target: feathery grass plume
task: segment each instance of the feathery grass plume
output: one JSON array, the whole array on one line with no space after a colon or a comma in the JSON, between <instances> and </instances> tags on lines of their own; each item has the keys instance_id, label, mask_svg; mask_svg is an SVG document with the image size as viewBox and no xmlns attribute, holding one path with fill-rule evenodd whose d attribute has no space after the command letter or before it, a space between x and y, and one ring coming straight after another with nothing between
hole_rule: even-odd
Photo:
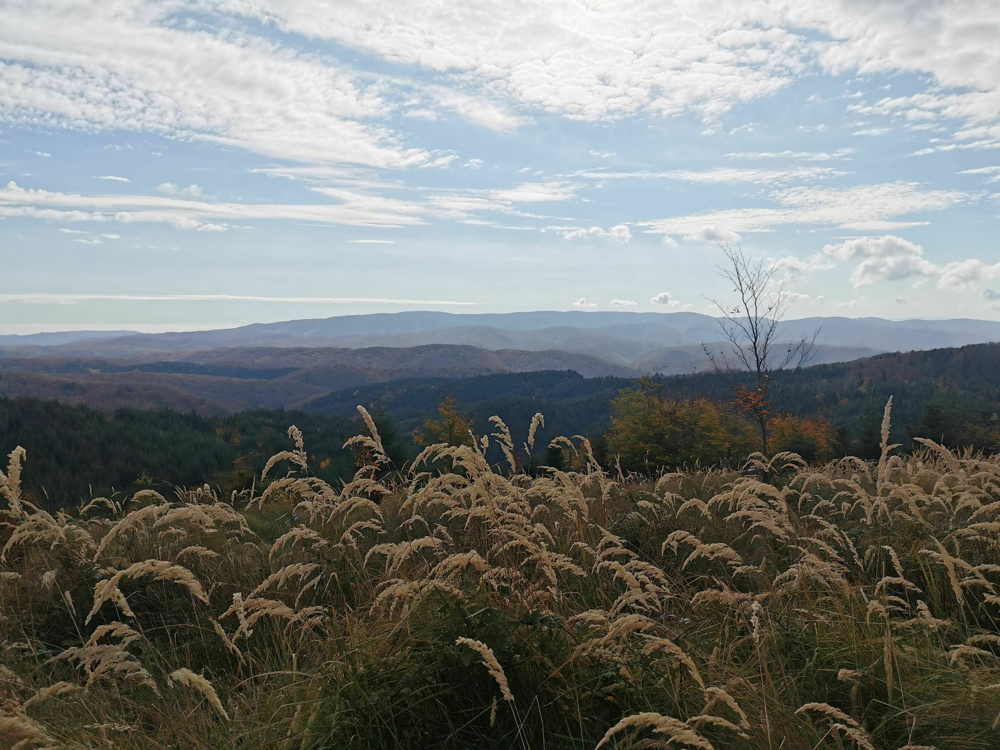
<instances>
[{"instance_id":1,"label":"feathery grass plume","mask_svg":"<svg viewBox=\"0 0 1000 750\"><path fill-rule=\"evenodd\" d=\"M130 617L134 616L118 587L123 579L136 579L148 575L154 575L154 581L167 581L176 583L187 589L192 596L206 604L210 602L201 584L190 570L180 565L167 561L149 559L143 562L136 563L114 574L111 578L100 581L95 585L93 606L85 621L89 622L105 602L112 600L123 609L123 613Z\"/></svg>"},{"instance_id":2,"label":"feathery grass plume","mask_svg":"<svg viewBox=\"0 0 1000 750\"><path fill-rule=\"evenodd\" d=\"M26 456L26 450L18 445L8 456L8 470L6 475L0 469L0 493L7 499L9 511L14 518L20 518L23 514L20 484L20 476L22 468L22 462Z\"/></svg>"},{"instance_id":3,"label":"feathery grass plume","mask_svg":"<svg viewBox=\"0 0 1000 750\"><path fill-rule=\"evenodd\" d=\"M272 587L279 588L294 578L302 579L308 576L320 567L317 563L293 563L282 568L269 576L251 592L250 597L255 597L266 590Z\"/></svg>"},{"instance_id":4,"label":"feathery grass plume","mask_svg":"<svg viewBox=\"0 0 1000 750\"><path fill-rule=\"evenodd\" d=\"M532 454L537 430L540 426L544 428L544 417L542 413L536 413L533 417L530 423L527 440L524 446L526 454L530 459Z\"/></svg>"},{"instance_id":5,"label":"feathery grass plume","mask_svg":"<svg viewBox=\"0 0 1000 750\"><path fill-rule=\"evenodd\" d=\"M304 525L300 525L293 528L276 539L269 549L268 556L269 560L273 558L276 552L280 550L288 543L292 548L301 541L305 541L312 542L312 549L327 545L326 540L316 531Z\"/></svg>"},{"instance_id":6,"label":"feathery grass plume","mask_svg":"<svg viewBox=\"0 0 1000 750\"><path fill-rule=\"evenodd\" d=\"M880 456L878 464L877 478L877 487L880 492L886 480L886 476L888 464L889 454L893 449L900 447L898 443L890 445L889 441L889 437L891 422L891 410L894 397L890 396L885 407L882 421L880 427Z\"/></svg>"},{"instance_id":7,"label":"feathery grass plume","mask_svg":"<svg viewBox=\"0 0 1000 750\"><path fill-rule=\"evenodd\" d=\"M517 473L517 468L516 461L514 455L514 443L508 428L502 419L498 416L492 416L488 420L495 425L498 431L492 434L498 441L510 468L511 473Z\"/></svg>"},{"instance_id":8,"label":"feathery grass plume","mask_svg":"<svg viewBox=\"0 0 1000 750\"><path fill-rule=\"evenodd\" d=\"M646 644L643 649L643 655L648 656L658 651L661 651L670 655L686 667L692 678L701 688L705 688L703 678L690 656L682 649L669 639L653 636L643 635L646 640Z\"/></svg>"},{"instance_id":9,"label":"feathery grass plume","mask_svg":"<svg viewBox=\"0 0 1000 750\"><path fill-rule=\"evenodd\" d=\"M356 445L366 448L371 452L369 458L374 466L391 463L385 451L374 421L367 410L362 406L358 404L357 409L363 420L371 436L358 435L351 438L344 443L343 447L347 448Z\"/></svg>"},{"instance_id":10,"label":"feathery grass plume","mask_svg":"<svg viewBox=\"0 0 1000 750\"><path fill-rule=\"evenodd\" d=\"M144 491L134 496L133 501L147 497L154 496L158 498L160 502L143 507L131 512L112 527L102 539L94 555L94 561L98 560L102 554L112 543L127 533L140 528L142 524L150 520L154 522L158 518L169 511L172 505L164 500L159 494L148 491Z\"/></svg>"},{"instance_id":11,"label":"feathery grass plume","mask_svg":"<svg viewBox=\"0 0 1000 750\"><path fill-rule=\"evenodd\" d=\"M499 687L503 698L508 701L512 702L514 698L510 690L506 676L501 666L490 648L482 642L464 637L460 637L456 640L455 645L463 645L471 649L479 655L484 665Z\"/></svg>"},{"instance_id":12,"label":"feathery grass plume","mask_svg":"<svg viewBox=\"0 0 1000 750\"><path fill-rule=\"evenodd\" d=\"M713 746L692 727L689 723L653 712L645 712L626 717L610 728L595 748L597 750L609 744L615 735L628 730L639 730L648 729L655 734L664 735L668 738L666 744L676 744L708 750L713 750Z\"/></svg>"},{"instance_id":13,"label":"feathery grass plume","mask_svg":"<svg viewBox=\"0 0 1000 750\"><path fill-rule=\"evenodd\" d=\"M304 449L303 437L301 431L293 425L288 428L287 435L294 441L296 448L292 451L282 451L268 459L261 473L261 479L265 478L272 468L279 462L283 460L287 460L291 463L299 467L302 472L308 472L308 464L307 455Z\"/></svg>"},{"instance_id":14,"label":"feathery grass plume","mask_svg":"<svg viewBox=\"0 0 1000 750\"><path fill-rule=\"evenodd\" d=\"M30 707L39 705L53 698L58 697L80 690L82 688L75 683L64 681L60 681L40 689L22 705L22 711L27 711Z\"/></svg>"},{"instance_id":15,"label":"feathery grass plume","mask_svg":"<svg viewBox=\"0 0 1000 750\"><path fill-rule=\"evenodd\" d=\"M229 717L217 695L215 690L210 681L186 668L181 668L171 673L168 677L168 681L171 685L178 684L191 688L199 692L225 721L231 721Z\"/></svg>"},{"instance_id":16,"label":"feathery grass plume","mask_svg":"<svg viewBox=\"0 0 1000 750\"><path fill-rule=\"evenodd\" d=\"M6 747L19 750L56 750L62 746L56 739L51 736L42 724L22 714L15 714L11 715L0 715L0 737L4 742Z\"/></svg>"}]
</instances>

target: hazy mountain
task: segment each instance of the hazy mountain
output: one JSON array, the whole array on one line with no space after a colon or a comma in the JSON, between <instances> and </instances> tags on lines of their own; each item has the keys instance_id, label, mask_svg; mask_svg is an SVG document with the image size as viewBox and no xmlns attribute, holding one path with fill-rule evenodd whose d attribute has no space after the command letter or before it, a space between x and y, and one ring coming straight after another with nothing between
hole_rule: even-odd
<instances>
[{"instance_id":1,"label":"hazy mountain","mask_svg":"<svg viewBox=\"0 0 1000 750\"><path fill-rule=\"evenodd\" d=\"M64 342L54 339L0 338L3 356L58 355L84 357L105 357L146 362L172 358L165 354L236 348L360 348L383 347L406 348L441 344L467 346L490 350L564 351L595 356L619 364L645 368L659 366L670 372L692 371L684 363L689 355L681 350L668 354L664 350L718 341L720 337L717 319L693 312L659 313L598 312L573 311L496 314L459 314L431 312L361 315L249 325L237 328L197 332L80 337ZM876 318L808 318L783 322L781 329L782 340L796 340L819 331L817 343L824 347L844 347L842 353L828 348L822 361L833 361L830 357L854 357L885 351L908 351L1000 341L1000 322L961 319L937 321L892 321Z\"/></svg>"},{"instance_id":2,"label":"hazy mountain","mask_svg":"<svg viewBox=\"0 0 1000 750\"><path fill-rule=\"evenodd\" d=\"M56 346L81 341L90 341L125 337L126 336L139 335L136 331L122 330L118 331L75 331L42 333L19 335L14 334L0 335L0 347L13 347Z\"/></svg>"},{"instance_id":3,"label":"hazy mountain","mask_svg":"<svg viewBox=\"0 0 1000 750\"><path fill-rule=\"evenodd\" d=\"M108 409L126 406L145 408L164 406L180 410L210 413L254 408L289 408L315 397L335 391L393 380L433 377L466 377L497 373L552 371L572 371L587 377L636 377L639 371L591 356L557 351L532 352L517 350L490 351L467 346L432 345L409 348L334 349L330 348L235 348L173 353L173 361L140 362L60 356L5 359L0 377L0 395L42 397Z\"/></svg>"}]
</instances>

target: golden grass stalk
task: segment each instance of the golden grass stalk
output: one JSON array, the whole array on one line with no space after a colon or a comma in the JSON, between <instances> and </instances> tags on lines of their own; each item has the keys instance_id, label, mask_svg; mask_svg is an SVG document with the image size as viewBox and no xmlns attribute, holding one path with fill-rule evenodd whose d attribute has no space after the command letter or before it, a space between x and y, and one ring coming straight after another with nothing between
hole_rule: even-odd
<instances>
[{"instance_id":1,"label":"golden grass stalk","mask_svg":"<svg viewBox=\"0 0 1000 750\"><path fill-rule=\"evenodd\" d=\"M463 645L471 649L479 655L484 665L499 687L503 698L507 701L513 702L514 698L510 690L506 676L501 666L497 660L491 648L482 642L460 636L456 641L456 645Z\"/></svg>"},{"instance_id":2,"label":"golden grass stalk","mask_svg":"<svg viewBox=\"0 0 1000 750\"><path fill-rule=\"evenodd\" d=\"M171 685L178 684L191 688L199 692L225 721L231 721L229 716L222 705L215 690L210 681L186 668L182 668L173 672L168 676L168 680Z\"/></svg>"}]
</instances>

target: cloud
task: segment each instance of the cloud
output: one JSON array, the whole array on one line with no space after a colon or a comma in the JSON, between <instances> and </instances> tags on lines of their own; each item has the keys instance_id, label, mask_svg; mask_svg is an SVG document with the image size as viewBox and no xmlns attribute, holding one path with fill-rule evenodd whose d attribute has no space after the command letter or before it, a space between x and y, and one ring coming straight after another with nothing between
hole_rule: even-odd
<instances>
[{"instance_id":1,"label":"cloud","mask_svg":"<svg viewBox=\"0 0 1000 750\"><path fill-rule=\"evenodd\" d=\"M436 105L453 111L466 121L491 130L503 132L512 131L530 122L530 118L513 114L509 109L483 97L470 95L461 91L440 86L429 86L422 91L432 98Z\"/></svg>"},{"instance_id":2,"label":"cloud","mask_svg":"<svg viewBox=\"0 0 1000 750\"><path fill-rule=\"evenodd\" d=\"M973 199L968 193L945 190L924 190L918 183L902 181L844 188L808 186L774 189L767 196L781 207L775 208L736 208L637 223L649 232L699 238L710 237L710 232L741 234L769 231L776 226L793 224L838 226L843 228L861 230L888 230L928 223L924 221L897 221L896 217L947 209Z\"/></svg>"},{"instance_id":3,"label":"cloud","mask_svg":"<svg viewBox=\"0 0 1000 750\"><path fill-rule=\"evenodd\" d=\"M631 238L630 228L626 224L621 224L612 227L609 232L611 236L617 240L624 242L628 242Z\"/></svg>"},{"instance_id":4,"label":"cloud","mask_svg":"<svg viewBox=\"0 0 1000 750\"><path fill-rule=\"evenodd\" d=\"M542 231L552 231L561 234L563 238L569 240L591 238L611 238L620 242L628 242L631 238L631 231L627 225L617 225L608 230L594 226L589 227L573 226L546 226Z\"/></svg>"},{"instance_id":5,"label":"cloud","mask_svg":"<svg viewBox=\"0 0 1000 750\"><path fill-rule=\"evenodd\" d=\"M130 179L123 177L112 175L104 175L102 176L96 176L96 179L99 179L107 181L114 181L126 183L130 183Z\"/></svg>"},{"instance_id":6,"label":"cloud","mask_svg":"<svg viewBox=\"0 0 1000 750\"><path fill-rule=\"evenodd\" d=\"M584 297L582 297L573 302L573 306L584 308L592 308L597 306L597 303L590 302Z\"/></svg>"},{"instance_id":7,"label":"cloud","mask_svg":"<svg viewBox=\"0 0 1000 750\"><path fill-rule=\"evenodd\" d=\"M102 233L102 237L106 239L115 240L120 239L121 235L117 234L107 233Z\"/></svg>"},{"instance_id":8,"label":"cloud","mask_svg":"<svg viewBox=\"0 0 1000 750\"><path fill-rule=\"evenodd\" d=\"M257 219L266 220L280 219L352 226L391 227L422 224L427 208L411 202L334 187L312 188L329 199L329 203L299 204L266 204L209 202L164 196L132 195L101 195L91 196L22 188L10 181L0 192L0 217L28 217L65 222L147 222L172 224L179 228L218 231L226 227L218 222L238 222Z\"/></svg>"},{"instance_id":9,"label":"cloud","mask_svg":"<svg viewBox=\"0 0 1000 750\"><path fill-rule=\"evenodd\" d=\"M470 169L477 170L481 168L483 164L483 160L478 158L474 158L468 160L463 166Z\"/></svg>"},{"instance_id":10,"label":"cloud","mask_svg":"<svg viewBox=\"0 0 1000 750\"><path fill-rule=\"evenodd\" d=\"M727 157L735 159L787 159L811 161L826 161L848 159L856 151L852 148L845 148L832 152L814 152L785 150L780 152L738 152L726 154Z\"/></svg>"},{"instance_id":11,"label":"cloud","mask_svg":"<svg viewBox=\"0 0 1000 750\"><path fill-rule=\"evenodd\" d=\"M394 244L394 240L378 239L356 239L354 240L346 240L347 243L352 244Z\"/></svg>"},{"instance_id":12,"label":"cloud","mask_svg":"<svg viewBox=\"0 0 1000 750\"><path fill-rule=\"evenodd\" d=\"M960 174L979 175L990 176L986 181L988 183L993 183L1000 182L1000 166L989 166L985 167L970 169L958 172Z\"/></svg>"},{"instance_id":13,"label":"cloud","mask_svg":"<svg viewBox=\"0 0 1000 750\"><path fill-rule=\"evenodd\" d=\"M684 235L685 240L713 242L737 242L741 240L741 235L731 230L714 225L703 225Z\"/></svg>"},{"instance_id":14,"label":"cloud","mask_svg":"<svg viewBox=\"0 0 1000 750\"><path fill-rule=\"evenodd\" d=\"M293 297L213 294L209 295L199 294L116 294L32 293L18 294L0 294L0 303L53 304L69 304L91 301L156 301L179 302L248 302L326 304L352 304L356 303L470 306L477 303L463 301L379 298L373 297Z\"/></svg>"},{"instance_id":15,"label":"cloud","mask_svg":"<svg viewBox=\"0 0 1000 750\"><path fill-rule=\"evenodd\" d=\"M1000 301L1000 293L988 288L987 289L983 289L982 294L983 299L990 302L995 302Z\"/></svg>"},{"instance_id":16,"label":"cloud","mask_svg":"<svg viewBox=\"0 0 1000 750\"><path fill-rule=\"evenodd\" d=\"M177 196L191 198L199 198L206 197L202 188L195 184L185 188L180 188L176 185L171 183L166 182L159 185L156 189L156 191L169 196Z\"/></svg>"},{"instance_id":17,"label":"cloud","mask_svg":"<svg viewBox=\"0 0 1000 750\"><path fill-rule=\"evenodd\" d=\"M675 299L670 292L662 292L651 298L650 302L655 305L674 306L679 306L680 302Z\"/></svg>"},{"instance_id":18,"label":"cloud","mask_svg":"<svg viewBox=\"0 0 1000 750\"><path fill-rule=\"evenodd\" d=\"M638 305L635 301L629 300L617 299L613 299L609 304L611 308L630 307Z\"/></svg>"},{"instance_id":19,"label":"cloud","mask_svg":"<svg viewBox=\"0 0 1000 750\"><path fill-rule=\"evenodd\" d=\"M737 168L720 167L704 171L676 170L662 173L661 176L667 179L707 184L730 184L741 183L774 184L809 181L844 176L849 173L826 167L798 167L786 170L741 169Z\"/></svg>"},{"instance_id":20,"label":"cloud","mask_svg":"<svg viewBox=\"0 0 1000 750\"><path fill-rule=\"evenodd\" d=\"M839 244L824 246L823 251L826 255L842 260L862 260L851 273L851 281L855 289L885 280L891 281L923 276L935 276L942 270L923 257L923 248L907 240L891 235L879 238L866 237L849 240Z\"/></svg>"},{"instance_id":21,"label":"cloud","mask_svg":"<svg viewBox=\"0 0 1000 750\"><path fill-rule=\"evenodd\" d=\"M781 258L773 264L774 268L783 270L788 278L797 278L810 272L827 270L835 267L831 260L820 252L805 259L802 259L795 256L786 256Z\"/></svg>"},{"instance_id":22,"label":"cloud","mask_svg":"<svg viewBox=\"0 0 1000 750\"><path fill-rule=\"evenodd\" d=\"M960 261L950 262L940 269L940 277L937 285L943 289L960 289L979 282L994 279L1000 277L1000 263L989 265L977 259L967 259Z\"/></svg>"},{"instance_id":23,"label":"cloud","mask_svg":"<svg viewBox=\"0 0 1000 750\"><path fill-rule=\"evenodd\" d=\"M0 4L0 82L0 117L13 124L104 131L137 131L211 142L268 156L307 163L354 163L393 168L415 167L429 159L424 150L408 147L380 121L395 108L385 84L364 77L329 57L300 52L233 26L220 14L213 16L213 24L187 23L177 13L196 9L195 4L142 2L80 6L60 0ZM200 11L224 11L220 3L209 2Z\"/></svg>"}]
</instances>

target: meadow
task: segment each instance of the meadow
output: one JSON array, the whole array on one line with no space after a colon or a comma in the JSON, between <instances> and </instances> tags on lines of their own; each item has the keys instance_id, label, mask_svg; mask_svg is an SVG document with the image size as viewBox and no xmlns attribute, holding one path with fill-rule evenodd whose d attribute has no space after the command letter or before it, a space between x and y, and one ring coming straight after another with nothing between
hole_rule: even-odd
<instances>
[{"instance_id":1,"label":"meadow","mask_svg":"<svg viewBox=\"0 0 1000 750\"><path fill-rule=\"evenodd\" d=\"M680 747L759 750L1000 748L1000 457L947 449L926 439L905 456L889 443L891 399L885 410L878 461L845 458L813 467L794 454L754 455L741 469L705 469L641 477L599 465L586 439L556 439L565 470L530 468L542 419L536 415L522 444L497 417L492 435L470 446L431 445L403 469L392 466L372 420L361 410L368 432L349 441L359 467L352 480L336 487L310 474L301 432L291 427L288 450L273 456L252 488L223 498L209 486L92 499L74 509L48 512L23 497L20 477L32 460L17 448L0 478L0 746L24 748L321 748L439 747L522 748ZM487 462L487 442L506 458L496 466Z\"/></svg>"}]
</instances>

